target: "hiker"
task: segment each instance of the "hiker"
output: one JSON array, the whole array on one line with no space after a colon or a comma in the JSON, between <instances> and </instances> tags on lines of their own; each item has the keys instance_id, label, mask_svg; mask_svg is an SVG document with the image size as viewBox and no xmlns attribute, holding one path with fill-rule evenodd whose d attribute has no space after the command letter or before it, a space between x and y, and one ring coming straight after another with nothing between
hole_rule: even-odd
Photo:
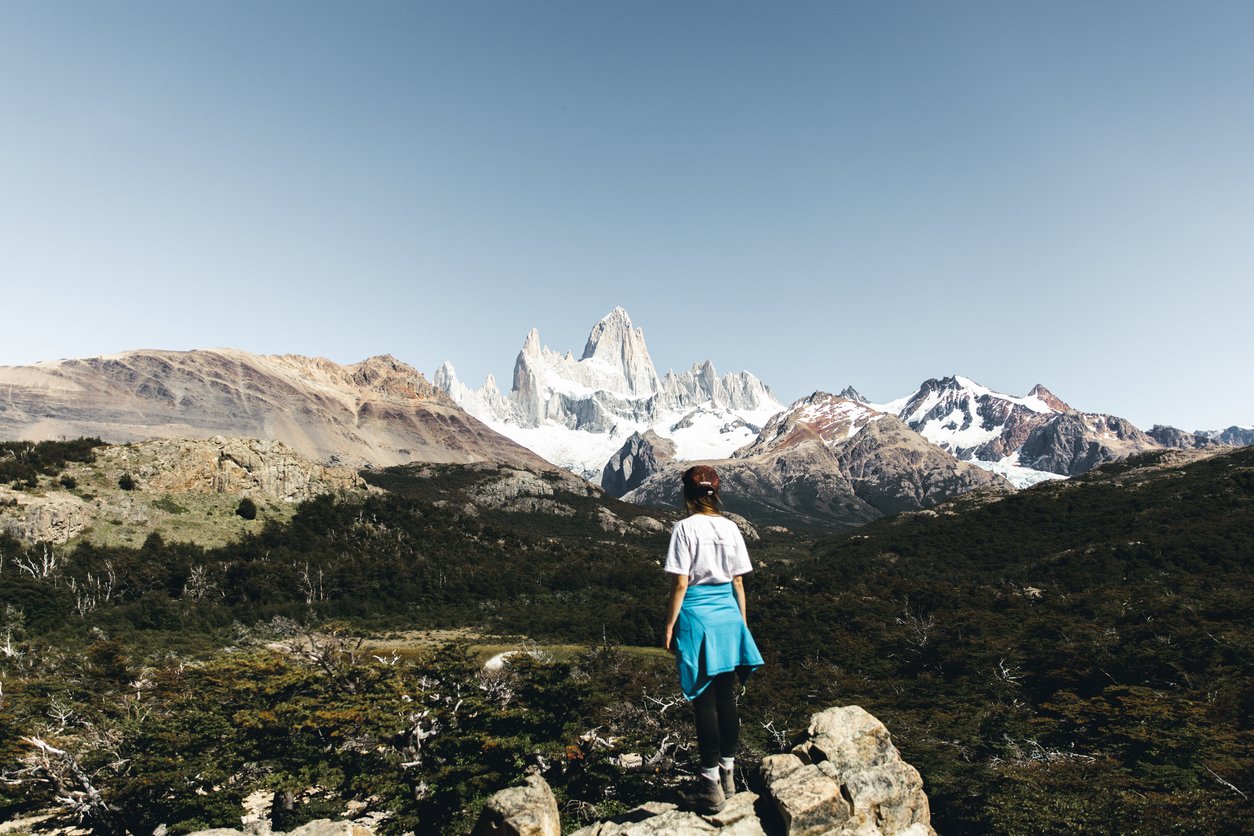
<instances>
[{"instance_id":1,"label":"hiker","mask_svg":"<svg viewBox=\"0 0 1254 836\"><path fill-rule=\"evenodd\" d=\"M664 647L675 655L682 692L694 707L701 770L689 802L701 813L715 813L723 807L726 797L735 794L734 757L740 733L736 702L738 682L764 663L746 624L746 605L743 576L753 570L739 526L720 513L719 478L714 468L699 464L683 472L683 500L689 516L674 525L664 570L674 576L666 613Z\"/></svg>"}]
</instances>

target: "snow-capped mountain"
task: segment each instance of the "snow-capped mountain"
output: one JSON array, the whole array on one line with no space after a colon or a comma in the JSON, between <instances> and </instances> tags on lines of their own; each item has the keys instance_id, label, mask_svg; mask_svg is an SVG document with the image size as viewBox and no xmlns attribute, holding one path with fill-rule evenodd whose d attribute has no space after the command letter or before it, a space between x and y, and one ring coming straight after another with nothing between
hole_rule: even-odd
<instances>
[{"instance_id":1,"label":"snow-capped mountain","mask_svg":"<svg viewBox=\"0 0 1254 836\"><path fill-rule=\"evenodd\" d=\"M963 461L930 442L895 417L852 399L817 391L770 419L753 443L737 450L731 458L712 461L727 488L724 494L730 509L754 518L786 524L856 525L884 515L925 508L976 488L1009 489L1009 485L997 475ZM682 464L669 462L654 440L638 436L618 452L616 472L631 477L620 481L625 488L637 483L622 498L635 503L672 506L677 504Z\"/></svg>"},{"instance_id":2,"label":"snow-capped mountain","mask_svg":"<svg viewBox=\"0 0 1254 836\"><path fill-rule=\"evenodd\" d=\"M1070 407L1038 383L1027 396L1017 397L996 392L965 377L957 376L926 380L912 396L883 405L883 410L896 415L930 441L949 450L960 458L997 461L1020 447L1031 431L1054 415L1070 411Z\"/></svg>"},{"instance_id":3,"label":"snow-capped mountain","mask_svg":"<svg viewBox=\"0 0 1254 836\"><path fill-rule=\"evenodd\" d=\"M897 416L910 427L959 458L1004 476L1019 488L1042 481L1077 475L1098 465L1162 446L1203 446L1209 442L1204 433L1192 437L1171 428L1157 428L1148 435L1118 416L1076 411L1039 383L1025 397L1002 394L960 375L926 380L914 394L885 404L867 404L871 407Z\"/></svg>"},{"instance_id":4,"label":"snow-capped mountain","mask_svg":"<svg viewBox=\"0 0 1254 836\"><path fill-rule=\"evenodd\" d=\"M633 327L628 313L620 307L613 310L592 328L580 358L544 347L535 328L528 334L514 365L512 388L503 395L491 375L480 389L472 389L459 381L452 365L446 361L435 374L433 382L461 407L502 434L535 451L548 460L596 482L609 459L633 433L651 431L675 444L675 459L722 458L756 438L759 428L784 407L763 383L747 371L719 376L709 359L678 374L670 370L660 378L649 354L642 330Z\"/></svg>"},{"instance_id":5,"label":"snow-capped mountain","mask_svg":"<svg viewBox=\"0 0 1254 836\"><path fill-rule=\"evenodd\" d=\"M770 452L814 437L832 450L842 445L869 424L886 417L888 413L876 409L864 402L850 398L845 394L834 396L824 392L817 392L796 402L787 409L772 417L753 442L735 453L735 458L745 458Z\"/></svg>"},{"instance_id":6,"label":"snow-capped mountain","mask_svg":"<svg viewBox=\"0 0 1254 836\"><path fill-rule=\"evenodd\" d=\"M1058 415L1071 411L1069 406L1039 383L1026 396L1014 396L997 392L963 376L927 379L913 395L886 404L869 406L896 416L927 439L962 459L1004 476L1019 488L1063 475L1021 463L1018 453L1032 432Z\"/></svg>"}]
</instances>

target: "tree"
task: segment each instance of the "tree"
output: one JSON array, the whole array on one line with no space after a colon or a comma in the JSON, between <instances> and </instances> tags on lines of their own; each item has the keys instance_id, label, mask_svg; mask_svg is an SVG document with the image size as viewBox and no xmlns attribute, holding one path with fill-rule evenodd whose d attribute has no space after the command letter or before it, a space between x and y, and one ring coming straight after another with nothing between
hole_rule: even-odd
<instances>
[{"instance_id":1,"label":"tree","mask_svg":"<svg viewBox=\"0 0 1254 836\"><path fill-rule=\"evenodd\" d=\"M254 501L248 497L243 497L240 501L235 511L235 514L246 520L255 520L257 516L258 510Z\"/></svg>"}]
</instances>

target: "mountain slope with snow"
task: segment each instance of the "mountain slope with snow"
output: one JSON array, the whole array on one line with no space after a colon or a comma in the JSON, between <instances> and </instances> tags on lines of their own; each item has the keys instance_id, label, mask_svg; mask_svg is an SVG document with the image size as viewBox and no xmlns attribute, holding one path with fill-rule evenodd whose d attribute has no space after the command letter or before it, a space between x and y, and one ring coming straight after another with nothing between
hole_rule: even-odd
<instances>
[{"instance_id":1,"label":"mountain slope with snow","mask_svg":"<svg viewBox=\"0 0 1254 836\"><path fill-rule=\"evenodd\" d=\"M1010 490L1010 485L999 476L964 461L926 440L896 417L851 399L818 391L773 417L754 440L727 459L709 461L719 471L728 508L756 519L790 525L857 525L883 515L921 509L977 488ZM679 474L685 465L653 458L641 457L634 463L649 472L624 498L628 501L653 505L672 505L678 500Z\"/></svg>"},{"instance_id":2,"label":"mountain slope with snow","mask_svg":"<svg viewBox=\"0 0 1254 836\"><path fill-rule=\"evenodd\" d=\"M598 482L606 464L633 434L650 432L675 444L675 459L722 458L756 438L759 428L783 407L763 383L747 371L719 376L709 359L681 373L657 374L641 330L633 327L627 311L617 307L592 328L580 358L542 346L537 330L530 331L516 360L510 392L502 394L491 376L479 390L459 382L452 364L445 362L435 374L433 384L461 407L497 431L560 466Z\"/></svg>"}]
</instances>

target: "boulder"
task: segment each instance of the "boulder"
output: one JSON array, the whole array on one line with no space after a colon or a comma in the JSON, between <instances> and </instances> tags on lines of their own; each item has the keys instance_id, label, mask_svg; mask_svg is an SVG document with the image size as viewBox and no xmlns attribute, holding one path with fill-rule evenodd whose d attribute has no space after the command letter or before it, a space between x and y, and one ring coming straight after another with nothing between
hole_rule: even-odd
<instances>
[{"instance_id":1,"label":"boulder","mask_svg":"<svg viewBox=\"0 0 1254 836\"><path fill-rule=\"evenodd\" d=\"M827 833L866 836L873 834L932 834L929 805L918 770L902 760L883 724L857 705L827 709L812 716L805 741L794 747L791 754L770 756L763 761L763 776L769 792L787 823L789 835Z\"/></svg>"},{"instance_id":2,"label":"boulder","mask_svg":"<svg viewBox=\"0 0 1254 836\"><path fill-rule=\"evenodd\" d=\"M472 831L473 836L561 836L561 825L556 800L548 784L540 775L532 774L527 777L523 785L502 790L493 795L484 806L481 814Z\"/></svg>"},{"instance_id":3,"label":"boulder","mask_svg":"<svg viewBox=\"0 0 1254 836\"><path fill-rule=\"evenodd\" d=\"M334 821L327 819L321 819L306 823L289 832L286 836L373 836L372 830L349 821Z\"/></svg>"},{"instance_id":4,"label":"boulder","mask_svg":"<svg viewBox=\"0 0 1254 836\"><path fill-rule=\"evenodd\" d=\"M817 836L828 833L844 832L843 827L850 817L850 805L841 792L840 784L816 765L804 763L798 756L791 754L780 754L766 757L762 764L762 776L781 816L788 836Z\"/></svg>"}]
</instances>

